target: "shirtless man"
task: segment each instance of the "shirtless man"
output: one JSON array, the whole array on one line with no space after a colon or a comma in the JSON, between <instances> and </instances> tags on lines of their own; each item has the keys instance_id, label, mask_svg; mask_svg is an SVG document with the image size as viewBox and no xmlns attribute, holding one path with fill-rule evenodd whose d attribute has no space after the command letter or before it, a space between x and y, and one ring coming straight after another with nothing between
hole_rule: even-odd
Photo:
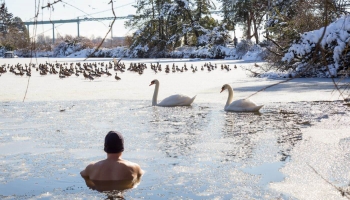
<instances>
[{"instance_id":1,"label":"shirtless man","mask_svg":"<svg viewBox=\"0 0 350 200\"><path fill-rule=\"evenodd\" d=\"M122 135L118 132L114 131L110 131L105 138L104 150L107 154L107 159L94 163L88 165L84 170L80 172L81 176L85 179L86 183L90 188L99 190L97 186L107 182L115 181L114 182L118 181L119 182L128 183L126 187L132 188L135 184L139 183L140 179L144 172L143 171L138 164L122 159L121 157L124 150L124 140Z\"/></svg>"}]
</instances>

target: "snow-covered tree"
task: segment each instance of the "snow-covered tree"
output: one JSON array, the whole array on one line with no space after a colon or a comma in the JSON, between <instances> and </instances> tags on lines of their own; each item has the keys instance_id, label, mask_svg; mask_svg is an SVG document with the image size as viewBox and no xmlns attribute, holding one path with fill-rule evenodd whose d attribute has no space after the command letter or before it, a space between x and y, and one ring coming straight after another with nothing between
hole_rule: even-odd
<instances>
[{"instance_id":1,"label":"snow-covered tree","mask_svg":"<svg viewBox=\"0 0 350 200\"><path fill-rule=\"evenodd\" d=\"M281 71L292 69L291 65L286 65L281 59L287 51L293 44L295 42L302 40L302 33L304 33L317 30L328 25L343 14L346 13L344 1L338 0L327 1L321 0L310 0L306 1L298 0L286 0L282 1L278 0L270 0L270 6L269 19L266 23L266 27L269 33L268 38L271 44L268 48L271 53L269 54L268 59L278 67ZM320 60L317 58L316 63L312 63L312 65L318 66ZM304 59L310 59L307 55Z\"/></svg>"},{"instance_id":2,"label":"snow-covered tree","mask_svg":"<svg viewBox=\"0 0 350 200\"><path fill-rule=\"evenodd\" d=\"M130 27L139 29L133 34L133 43L130 48L133 56L149 57L148 56L154 57L165 56L166 53L182 45L191 46L206 46L212 42L216 44L221 41L224 46L229 33L220 26L216 20L210 16L210 9L214 8L213 2L208 0L198 0L194 1L184 0L177 0L175 1L163 1L160 3L157 1L141 1L136 5L139 15L125 24ZM219 39L213 39L206 41L202 39L210 36L209 32L213 35L225 35ZM219 38L215 36L211 36L211 38Z\"/></svg>"},{"instance_id":3,"label":"snow-covered tree","mask_svg":"<svg viewBox=\"0 0 350 200\"><path fill-rule=\"evenodd\" d=\"M293 73L304 76L338 77L337 76L339 72L350 72L350 15L348 15L340 18L326 27L301 34L299 39L295 41L284 55L282 59L289 67L289 69L293 69Z\"/></svg>"},{"instance_id":4,"label":"snow-covered tree","mask_svg":"<svg viewBox=\"0 0 350 200\"><path fill-rule=\"evenodd\" d=\"M236 25L236 21L235 23L233 8L234 4L232 0L216 0L221 3L221 5L219 9L221 10L221 13L220 13L223 19L222 18L222 23L225 23L228 30L232 30L234 31L234 35L236 35L235 29Z\"/></svg>"}]
</instances>

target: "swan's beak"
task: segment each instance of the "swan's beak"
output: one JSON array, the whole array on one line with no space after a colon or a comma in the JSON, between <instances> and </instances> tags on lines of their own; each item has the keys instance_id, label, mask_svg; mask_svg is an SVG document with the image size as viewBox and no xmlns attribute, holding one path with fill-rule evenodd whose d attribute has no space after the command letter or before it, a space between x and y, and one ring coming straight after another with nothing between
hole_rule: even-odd
<instances>
[{"instance_id":1,"label":"swan's beak","mask_svg":"<svg viewBox=\"0 0 350 200\"><path fill-rule=\"evenodd\" d=\"M152 82L149 86L153 85L153 84Z\"/></svg>"},{"instance_id":2,"label":"swan's beak","mask_svg":"<svg viewBox=\"0 0 350 200\"><path fill-rule=\"evenodd\" d=\"M221 93L225 90L223 88L220 93Z\"/></svg>"}]
</instances>

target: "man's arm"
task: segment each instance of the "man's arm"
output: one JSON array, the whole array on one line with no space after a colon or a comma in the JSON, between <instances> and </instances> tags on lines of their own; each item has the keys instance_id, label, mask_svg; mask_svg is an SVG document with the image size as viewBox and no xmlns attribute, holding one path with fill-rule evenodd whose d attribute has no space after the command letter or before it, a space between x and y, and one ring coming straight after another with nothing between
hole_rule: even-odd
<instances>
[{"instance_id":1,"label":"man's arm","mask_svg":"<svg viewBox=\"0 0 350 200\"><path fill-rule=\"evenodd\" d=\"M135 167L134 165L135 169L136 173L137 171L137 177L140 178L141 178L141 177L144 173L144 172L137 163L136 165L135 163Z\"/></svg>"},{"instance_id":2,"label":"man's arm","mask_svg":"<svg viewBox=\"0 0 350 200\"><path fill-rule=\"evenodd\" d=\"M85 169L80 172L81 176L83 177L86 183L86 185L92 189L95 189L95 185L94 184L90 179L89 177L91 169L93 165L94 164L89 164Z\"/></svg>"},{"instance_id":3,"label":"man's arm","mask_svg":"<svg viewBox=\"0 0 350 200\"><path fill-rule=\"evenodd\" d=\"M87 166L86 167L83 171L80 172L80 175L84 178L89 178L91 172L91 168L92 168L94 164L92 163Z\"/></svg>"}]
</instances>

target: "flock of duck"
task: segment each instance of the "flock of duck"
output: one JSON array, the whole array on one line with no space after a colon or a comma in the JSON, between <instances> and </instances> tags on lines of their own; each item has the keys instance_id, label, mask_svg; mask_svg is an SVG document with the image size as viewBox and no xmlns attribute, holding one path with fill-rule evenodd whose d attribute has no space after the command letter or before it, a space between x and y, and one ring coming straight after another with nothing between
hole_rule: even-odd
<instances>
[{"instance_id":1,"label":"flock of duck","mask_svg":"<svg viewBox=\"0 0 350 200\"><path fill-rule=\"evenodd\" d=\"M118 71L125 72L125 63L110 62L106 64L104 62L86 63L74 62L76 63L51 63L48 62L44 63L36 64L32 63L23 65L19 63L14 65L7 64L3 64L0 68L0 76L8 71L16 75L21 76L25 75L30 77L32 74L32 69L40 73L40 75L44 76L49 74L58 75L60 79L67 78L71 76L78 76L83 75L85 79L93 80L104 75L108 76L112 76L111 69L115 71L115 79L119 80L121 79L117 74ZM130 71L135 71L137 67L141 67L133 64L127 69Z\"/></svg>"},{"instance_id":2,"label":"flock of duck","mask_svg":"<svg viewBox=\"0 0 350 200\"><path fill-rule=\"evenodd\" d=\"M125 64L115 60L107 63L102 62L84 63L77 62L71 63L59 63L57 62L53 63L45 62L47 63L35 64L32 63L23 65L19 63L14 65L4 64L0 66L0 76L5 73L9 72L15 75L20 76L32 76L32 70L39 72L41 76L50 75L48 74L58 75L61 79L70 77L71 76L78 76L83 75L85 79L93 80L102 76L112 76L112 73L115 73L114 77L117 81L122 79L118 76L118 72L122 73L126 71L134 72L142 75L147 68L147 65L144 63L130 63L127 69ZM155 73L159 73L163 71L167 73L185 72L190 71L193 73L197 72L199 70L197 66L193 66L193 64L189 67L186 66L186 63L181 66L179 66L174 63L173 62L172 66L168 65L163 66L158 62L154 64L152 62L150 65L151 70ZM222 70L230 71L231 69L229 65L223 64L219 67L215 63L214 65L209 62L204 64L200 68L201 71L207 71L209 72L219 68ZM232 68L236 69L237 65Z\"/></svg>"},{"instance_id":3,"label":"flock of duck","mask_svg":"<svg viewBox=\"0 0 350 200\"><path fill-rule=\"evenodd\" d=\"M226 84L224 84L221 89L220 93L224 91L224 90L228 90L228 96L224 109L225 111L238 112L257 112L264 106L262 105L257 105L252 101L249 99L241 99L234 101L233 100L233 90L230 85ZM172 107L175 106L190 106L193 102L195 100L196 96L192 97L192 98L188 96L179 94L172 95L164 99L159 103L157 103L157 100L159 88L159 81L156 79L152 81L151 82L150 86L155 84L155 87L152 100L152 106Z\"/></svg>"},{"instance_id":4,"label":"flock of duck","mask_svg":"<svg viewBox=\"0 0 350 200\"><path fill-rule=\"evenodd\" d=\"M128 71L137 73L141 75L148 66L144 63L131 63L127 69L125 64L118 61L114 60L107 63L102 62L86 63L75 62L73 63L57 63L59 62L51 63L47 62L43 64L34 64L32 63L23 65L19 63L15 65L5 65L0 66L0 76L8 71L16 75L21 76L25 75L30 77L33 69L38 72L43 76L50 74L57 74L61 79L82 74L85 79L93 80L103 75L112 76L111 70L113 70L115 74L114 78L117 80L121 80L117 73ZM228 89L228 98L224 109L225 111L244 112L256 112L260 110L263 105L257 105L249 99L242 99L233 101L233 90L228 84L222 85L221 92ZM158 104L157 101L159 86L159 81L155 79L151 82L150 86L155 84L155 88L152 101L152 106L161 106L165 107L180 106L190 106L197 96L191 98L187 96L178 94L167 97ZM184 72L189 71L194 73L198 71L197 66L193 66L192 63L190 67L186 67L186 63L180 67L174 63L171 65L165 65L164 69L160 63L152 64L151 62L150 67L155 73L163 72L168 73ZM230 66L222 64L218 67L217 64L211 64L210 62L205 64L200 67L201 72L205 70L209 72L219 68L219 69L229 71L231 71ZM235 70L238 67L234 66Z\"/></svg>"}]
</instances>

